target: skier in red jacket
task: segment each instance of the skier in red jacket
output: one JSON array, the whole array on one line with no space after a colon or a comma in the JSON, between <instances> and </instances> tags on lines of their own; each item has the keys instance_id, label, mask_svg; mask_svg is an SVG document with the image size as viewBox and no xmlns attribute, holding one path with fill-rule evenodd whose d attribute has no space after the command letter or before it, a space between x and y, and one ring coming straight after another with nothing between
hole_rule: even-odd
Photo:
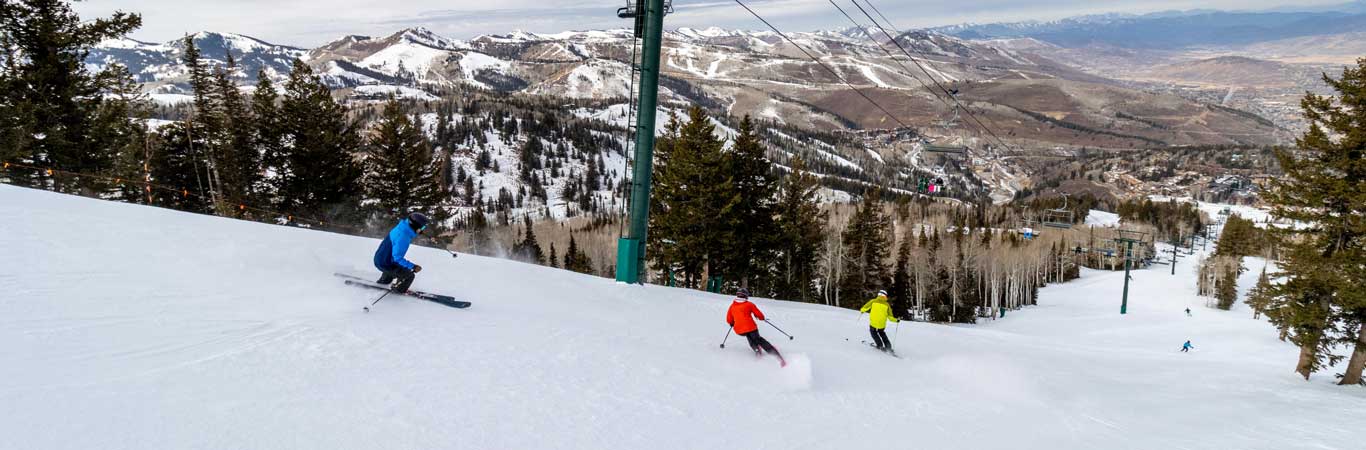
<instances>
[{"instance_id":1,"label":"skier in red jacket","mask_svg":"<svg viewBox=\"0 0 1366 450\"><path fill-rule=\"evenodd\" d=\"M755 352L756 356L762 356L761 349L777 357L781 366L786 366L785 360L775 347L759 334L757 325L754 319L765 320L763 313L752 303L748 301L749 293L746 289L741 288L736 294L736 298L728 310L726 317L726 321L733 329L736 334L746 338L750 347Z\"/></svg>"}]
</instances>

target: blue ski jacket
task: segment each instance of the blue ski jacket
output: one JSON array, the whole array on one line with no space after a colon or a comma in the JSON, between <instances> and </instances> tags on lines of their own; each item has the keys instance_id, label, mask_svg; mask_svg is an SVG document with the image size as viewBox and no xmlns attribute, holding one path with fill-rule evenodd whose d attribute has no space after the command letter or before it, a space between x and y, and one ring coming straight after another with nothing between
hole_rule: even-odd
<instances>
[{"instance_id":1,"label":"blue ski jacket","mask_svg":"<svg viewBox=\"0 0 1366 450\"><path fill-rule=\"evenodd\" d=\"M374 266L382 271L390 271L397 267L402 267L410 270L414 268L414 264L405 259L406 253L417 234L410 225L408 219L403 219L392 229L381 243L374 256Z\"/></svg>"}]
</instances>

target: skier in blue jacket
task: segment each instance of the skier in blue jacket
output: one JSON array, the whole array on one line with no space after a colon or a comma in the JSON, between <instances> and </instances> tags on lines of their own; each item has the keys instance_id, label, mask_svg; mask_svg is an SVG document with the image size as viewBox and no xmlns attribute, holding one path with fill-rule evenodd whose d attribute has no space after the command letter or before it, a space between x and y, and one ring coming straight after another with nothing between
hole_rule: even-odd
<instances>
[{"instance_id":1,"label":"skier in blue jacket","mask_svg":"<svg viewBox=\"0 0 1366 450\"><path fill-rule=\"evenodd\" d=\"M429 222L428 217L418 212L412 212L392 229L381 243L374 256L374 264L383 274L377 282L386 285L393 283L392 290L397 293L407 292L415 278L415 274L422 270L421 266L405 259L406 254L414 238L424 231Z\"/></svg>"}]
</instances>

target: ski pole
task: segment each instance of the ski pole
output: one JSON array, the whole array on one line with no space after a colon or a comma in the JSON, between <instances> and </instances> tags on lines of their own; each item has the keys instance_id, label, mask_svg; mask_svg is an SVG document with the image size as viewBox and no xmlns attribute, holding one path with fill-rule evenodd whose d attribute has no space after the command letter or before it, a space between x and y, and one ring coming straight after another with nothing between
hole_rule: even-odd
<instances>
[{"instance_id":1,"label":"ski pole","mask_svg":"<svg viewBox=\"0 0 1366 450\"><path fill-rule=\"evenodd\" d=\"M896 330L894 331L894 335L893 344L895 345L899 337L899 333L900 321L897 322Z\"/></svg>"},{"instance_id":2,"label":"ski pole","mask_svg":"<svg viewBox=\"0 0 1366 450\"><path fill-rule=\"evenodd\" d=\"M767 323L771 326L772 326L781 333L788 337L789 337L790 341L794 339L794 337L786 333L780 328L770 322L769 320L765 319L764 322Z\"/></svg>"},{"instance_id":3,"label":"ski pole","mask_svg":"<svg viewBox=\"0 0 1366 450\"><path fill-rule=\"evenodd\" d=\"M727 331L722 343L720 344L720 348L724 349L724 346L726 341L731 333L732 329L728 326Z\"/></svg>"},{"instance_id":4,"label":"ski pole","mask_svg":"<svg viewBox=\"0 0 1366 450\"><path fill-rule=\"evenodd\" d=\"M366 312L370 311L370 306L374 306L376 304L390 293L393 291L387 290L383 293L383 294L368 306L367 306L362 309Z\"/></svg>"}]
</instances>

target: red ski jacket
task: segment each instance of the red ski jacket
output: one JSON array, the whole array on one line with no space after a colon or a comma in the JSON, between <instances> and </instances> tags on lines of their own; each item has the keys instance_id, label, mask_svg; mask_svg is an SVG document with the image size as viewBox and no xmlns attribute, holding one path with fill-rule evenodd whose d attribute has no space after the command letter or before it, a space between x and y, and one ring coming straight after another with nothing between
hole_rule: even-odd
<instances>
[{"instance_id":1,"label":"red ski jacket","mask_svg":"<svg viewBox=\"0 0 1366 450\"><path fill-rule=\"evenodd\" d=\"M744 334L757 330L757 325L754 319L764 320L765 318L762 312L750 301L736 299L729 308L726 316L726 320L733 328L736 334Z\"/></svg>"}]
</instances>

